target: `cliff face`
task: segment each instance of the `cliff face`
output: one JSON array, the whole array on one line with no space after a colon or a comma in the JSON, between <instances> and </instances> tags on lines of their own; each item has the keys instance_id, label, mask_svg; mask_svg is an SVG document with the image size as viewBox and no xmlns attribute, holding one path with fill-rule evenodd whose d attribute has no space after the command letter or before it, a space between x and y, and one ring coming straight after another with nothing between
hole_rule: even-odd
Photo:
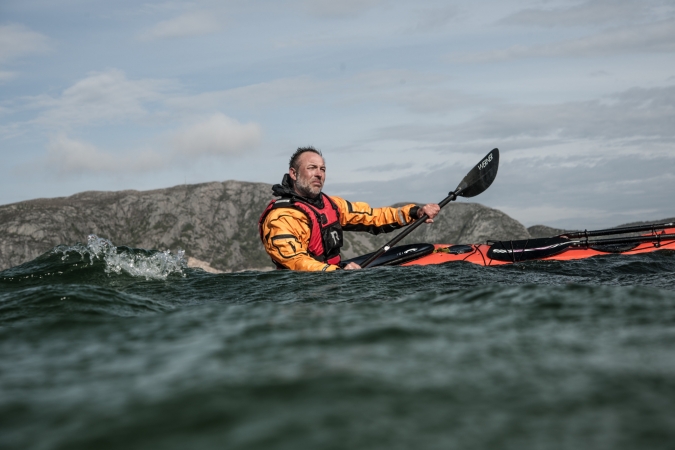
<instances>
[{"instance_id":1,"label":"cliff face","mask_svg":"<svg viewBox=\"0 0 675 450\"><path fill-rule=\"evenodd\" d=\"M535 225L527 228L528 231L533 238L542 238L559 235L563 234L567 232L577 231L579 230L568 230L546 226L547 225Z\"/></svg>"},{"instance_id":2,"label":"cliff face","mask_svg":"<svg viewBox=\"0 0 675 450\"><path fill-rule=\"evenodd\" d=\"M114 244L151 249L185 249L186 254L207 262L212 266L224 270L269 267L269 262L257 239L257 219L271 197L270 185L259 183L246 183L227 181L183 186L150 191L86 192L63 198L33 200L0 207L0 268L7 268L30 260L57 245L85 242L89 233L110 239Z\"/></svg>"},{"instance_id":3,"label":"cliff face","mask_svg":"<svg viewBox=\"0 0 675 450\"><path fill-rule=\"evenodd\" d=\"M270 184L227 181L175 187L150 191L85 192L64 198L40 199L0 206L0 271L30 260L58 245L85 242L87 235L92 234L107 238L117 245L150 249L184 249L186 255L208 263L211 267L221 270L263 269L273 267L259 241L257 229L258 217L272 197ZM531 237L524 226L501 212L478 204L452 203L443 209L433 225L423 225L402 242L457 243L474 243L492 239L519 239ZM392 238L394 234L372 236L366 233L345 233L344 257L349 258L373 251Z\"/></svg>"}]
</instances>

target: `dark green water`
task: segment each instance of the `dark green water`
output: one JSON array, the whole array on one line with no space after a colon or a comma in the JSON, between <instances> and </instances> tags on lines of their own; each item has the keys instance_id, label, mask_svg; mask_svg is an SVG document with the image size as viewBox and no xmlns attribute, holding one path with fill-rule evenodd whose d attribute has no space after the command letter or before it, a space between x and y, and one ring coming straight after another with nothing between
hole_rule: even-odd
<instances>
[{"instance_id":1,"label":"dark green water","mask_svg":"<svg viewBox=\"0 0 675 450\"><path fill-rule=\"evenodd\" d=\"M611 256L571 262L535 262L491 269L463 263L413 268L384 268L328 274L257 272L214 275L184 267L179 255L110 247L100 240L92 240L90 246L61 247L31 262L0 273L0 449L542 449L663 449L675 447L675 252L665 251L639 256Z\"/></svg>"}]
</instances>

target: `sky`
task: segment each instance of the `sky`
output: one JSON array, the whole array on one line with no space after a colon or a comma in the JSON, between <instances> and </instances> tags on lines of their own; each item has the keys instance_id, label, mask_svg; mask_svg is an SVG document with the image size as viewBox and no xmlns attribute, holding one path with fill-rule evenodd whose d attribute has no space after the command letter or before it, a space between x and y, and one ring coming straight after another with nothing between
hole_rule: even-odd
<instances>
[{"instance_id":1,"label":"sky","mask_svg":"<svg viewBox=\"0 0 675 450\"><path fill-rule=\"evenodd\" d=\"M499 148L501 156L498 178L486 192L470 200L501 210L526 225L543 224L564 228L593 228L675 216L675 2L669 0L514 1L356 0L198 0L190 1L2 0L0 12L0 205L41 197L67 196L81 191L144 190L229 179L278 184L296 147L311 145L323 151L327 166L326 193L379 206L406 201L438 203L491 148Z\"/></svg>"}]
</instances>

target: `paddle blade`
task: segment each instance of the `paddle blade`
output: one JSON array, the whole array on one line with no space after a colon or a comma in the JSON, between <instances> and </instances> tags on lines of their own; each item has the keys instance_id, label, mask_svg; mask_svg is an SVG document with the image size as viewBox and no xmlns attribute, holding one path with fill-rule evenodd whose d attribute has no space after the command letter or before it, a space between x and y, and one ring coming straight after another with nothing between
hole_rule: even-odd
<instances>
[{"instance_id":1,"label":"paddle blade","mask_svg":"<svg viewBox=\"0 0 675 450\"><path fill-rule=\"evenodd\" d=\"M465 177L454 192L458 195L464 197L473 197L482 193L492 184L496 177L499 164L499 151L496 147L484 157L479 164L474 167Z\"/></svg>"}]
</instances>

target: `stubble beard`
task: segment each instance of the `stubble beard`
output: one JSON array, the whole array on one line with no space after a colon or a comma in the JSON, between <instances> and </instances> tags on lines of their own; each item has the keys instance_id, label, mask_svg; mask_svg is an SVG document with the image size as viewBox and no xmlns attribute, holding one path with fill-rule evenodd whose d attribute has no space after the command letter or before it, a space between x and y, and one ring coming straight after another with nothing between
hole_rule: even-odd
<instances>
[{"instance_id":1,"label":"stubble beard","mask_svg":"<svg viewBox=\"0 0 675 450\"><path fill-rule=\"evenodd\" d=\"M298 192L303 196L309 198L314 198L318 196L321 192L322 186L313 186L310 184L311 178L305 179L298 177L295 182L295 187Z\"/></svg>"}]
</instances>

